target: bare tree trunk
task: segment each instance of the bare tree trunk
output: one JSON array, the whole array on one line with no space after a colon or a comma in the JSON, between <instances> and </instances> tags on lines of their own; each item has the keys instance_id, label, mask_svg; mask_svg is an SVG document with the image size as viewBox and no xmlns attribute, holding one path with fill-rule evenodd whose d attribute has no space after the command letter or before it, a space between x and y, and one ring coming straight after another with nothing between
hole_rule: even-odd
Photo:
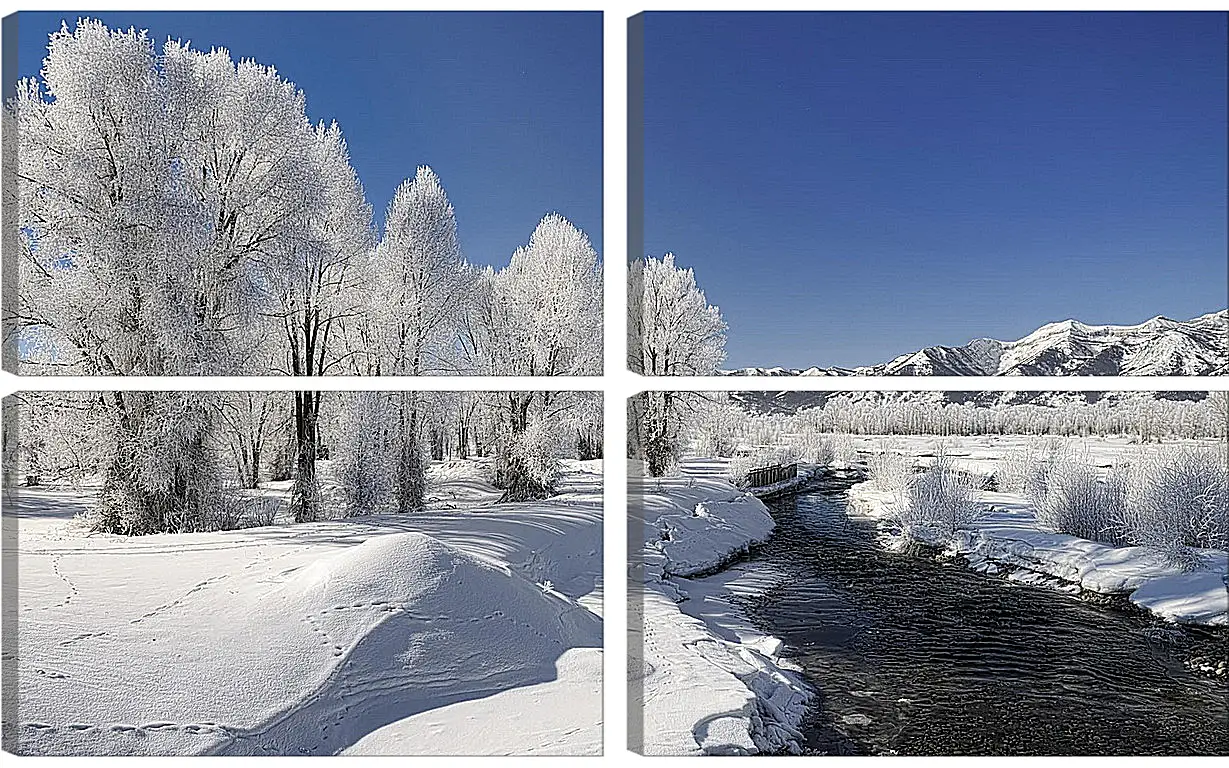
<instances>
[{"instance_id":1,"label":"bare tree trunk","mask_svg":"<svg viewBox=\"0 0 1229 768\"><path fill-rule=\"evenodd\" d=\"M419 431L418 396L417 392L404 392L402 402L402 425L398 466L397 500L399 512L406 513L421 511L425 504L425 469Z\"/></svg>"},{"instance_id":2,"label":"bare tree trunk","mask_svg":"<svg viewBox=\"0 0 1229 768\"><path fill-rule=\"evenodd\" d=\"M317 425L319 410L319 392L296 392L294 410L296 449L296 470L292 488L290 510L296 522L312 522L320 519L320 504L315 466L319 446Z\"/></svg>"}]
</instances>

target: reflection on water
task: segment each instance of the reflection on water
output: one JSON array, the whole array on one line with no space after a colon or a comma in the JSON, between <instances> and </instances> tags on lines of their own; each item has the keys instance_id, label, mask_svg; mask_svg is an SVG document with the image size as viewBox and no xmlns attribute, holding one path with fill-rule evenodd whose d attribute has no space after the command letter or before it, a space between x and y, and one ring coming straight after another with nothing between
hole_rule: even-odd
<instances>
[{"instance_id":1,"label":"reflection on water","mask_svg":"<svg viewBox=\"0 0 1229 768\"><path fill-rule=\"evenodd\" d=\"M779 528L743 567L753 573L758 565L787 575L783 582L746 606L754 621L787 643L788 652L820 694L816 715L808 727L808 748L816 753L989 754L1229 754L1229 683L1190 673L1183 662L1197 651L1224 655L1225 635L1175 629L1134 611L1092 604L1054 591L978 574L955 562L943 562L923 553L888 553L875 544L873 523L845 515L843 492L853 480L845 476L814 492L771 502Z\"/></svg>"}]
</instances>

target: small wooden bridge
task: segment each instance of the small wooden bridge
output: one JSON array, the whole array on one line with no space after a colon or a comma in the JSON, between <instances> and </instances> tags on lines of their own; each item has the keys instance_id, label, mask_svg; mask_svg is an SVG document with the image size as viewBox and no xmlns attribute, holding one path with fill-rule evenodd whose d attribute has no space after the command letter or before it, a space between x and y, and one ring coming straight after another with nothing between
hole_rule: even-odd
<instances>
[{"instance_id":1,"label":"small wooden bridge","mask_svg":"<svg viewBox=\"0 0 1229 768\"><path fill-rule=\"evenodd\" d=\"M793 462L784 465L778 464L749 470L747 474L747 485L749 489L761 488L774 485L778 483L796 478L798 474L797 462Z\"/></svg>"}]
</instances>

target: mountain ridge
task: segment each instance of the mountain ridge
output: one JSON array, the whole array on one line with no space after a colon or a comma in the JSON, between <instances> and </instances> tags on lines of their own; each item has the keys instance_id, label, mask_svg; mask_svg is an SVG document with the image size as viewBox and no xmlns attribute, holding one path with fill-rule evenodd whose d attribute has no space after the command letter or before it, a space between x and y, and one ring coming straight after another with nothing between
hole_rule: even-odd
<instances>
[{"instance_id":1,"label":"mountain ridge","mask_svg":"<svg viewBox=\"0 0 1229 768\"><path fill-rule=\"evenodd\" d=\"M1046 324L1020 339L1009 341L978 337L961 346L931 346L899 356L883 364L850 368L834 366L797 369L778 367L750 367L717 372L727 376L1170 376L1229 375L1229 310L1218 310L1182 322L1159 315L1136 325L1091 325L1072 319Z\"/></svg>"}]
</instances>

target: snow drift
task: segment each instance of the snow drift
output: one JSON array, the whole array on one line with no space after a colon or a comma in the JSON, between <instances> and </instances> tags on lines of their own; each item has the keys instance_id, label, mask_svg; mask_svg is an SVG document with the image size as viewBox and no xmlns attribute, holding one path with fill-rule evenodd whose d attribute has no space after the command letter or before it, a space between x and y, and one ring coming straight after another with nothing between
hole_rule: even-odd
<instances>
[{"instance_id":1,"label":"snow drift","mask_svg":"<svg viewBox=\"0 0 1229 768\"><path fill-rule=\"evenodd\" d=\"M755 632L717 592L685 578L715 571L770 535L775 524L765 504L753 496L739 491L720 475L723 468L685 461L683 477L633 478L629 496L634 525L640 525L645 543L632 569L630 631L631 657L629 706L641 706L641 721L632 725L632 748L645 754L746 754L798 752L801 740L798 728L811 695L801 680L779 659L780 641ZM713 614L698 605L722 602L721 610Z\"/></svg>"},{"instance_id":2,"label":"snow drift","mask_svg":"<svg viewBox=\"0 0 1229 768\"><path fill-rule=\"evenodd\" d=\"M601 751L600 490L600 467L571 464L565 493L542 502L479 506L225 532L128 537L89 535L70 520L89 500L80 494L25 489L4 508L17 521L20 558L17 657L4 682L16 689L18 705L7 713L6 750L24 754L231 754L444 753L589 754ZM510 709L523 713L533 727L500 730Z\"/></svg>"},{"instance_id":3,"label":"snow drift","mask_svg":"<svg viewBox=\"0 0 1229 768\"><path fill-rule=\"evenodd\" d=\"M423 711L517 687L553 681L556 661L571 647L601 645L601 620L569 599L421 533L397 533L377 537L279 575L280 583L236 590L203 583L198 591L212 595L198 611L181 602L104 633L109 647L134 648L132 659L117 659L90 683L76 682L80 662L66 657L57 679L23 687L20 706L60 716L22 725L19 752L42 754L87 753L132 754L327 754L339 752L372 730ZM218 713L245 710L247 715L223 724ZM92 638L79 638L72 645L87 648ZM149 717L156 703L160 717Z\"/></svg>"}]
</instances>

